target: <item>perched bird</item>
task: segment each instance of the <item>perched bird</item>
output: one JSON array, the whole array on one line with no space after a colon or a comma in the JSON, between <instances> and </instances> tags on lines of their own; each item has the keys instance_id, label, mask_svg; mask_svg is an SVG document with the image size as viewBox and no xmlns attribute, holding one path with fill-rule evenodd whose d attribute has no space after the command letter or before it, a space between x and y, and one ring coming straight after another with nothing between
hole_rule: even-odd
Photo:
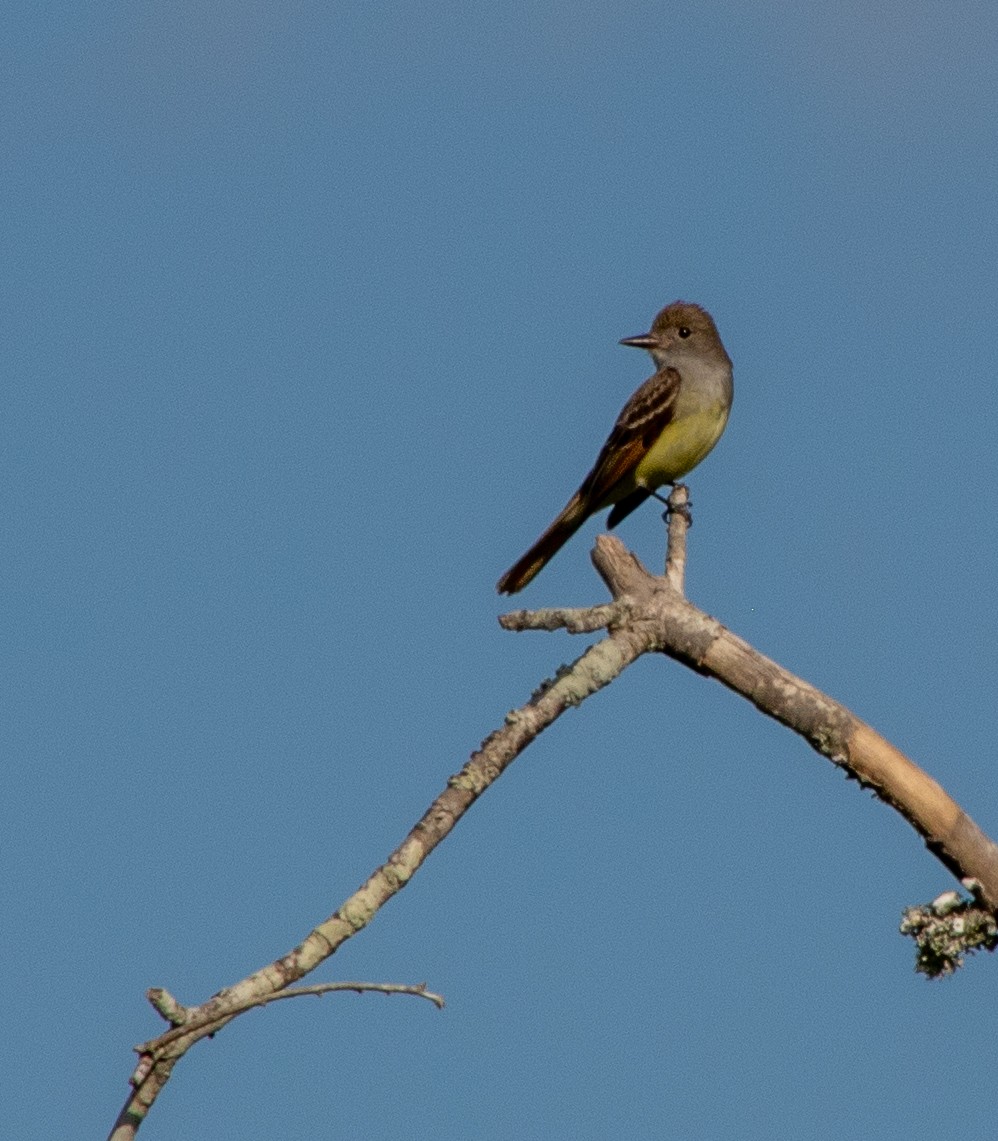
<instances>
[{"instance_id":1,"label":"perched bird","mask_svg":"<svg viewBox=\"0 0 998 1141\"><path fill-rule=\"evenodd\" d=\"M658 312L648 333L619 341L622 345L647 349L658 371L638 388L624 406L591 471L558 516L527 553L502 576L497 585L499 593L513 594L524 588L590 515L612 505L607 524L612 529L662 485L671 484L694 468L711 451L725 429L733 397L733 368L709 312L696 305L678 300Z\"/></svg>"}]
</instances>

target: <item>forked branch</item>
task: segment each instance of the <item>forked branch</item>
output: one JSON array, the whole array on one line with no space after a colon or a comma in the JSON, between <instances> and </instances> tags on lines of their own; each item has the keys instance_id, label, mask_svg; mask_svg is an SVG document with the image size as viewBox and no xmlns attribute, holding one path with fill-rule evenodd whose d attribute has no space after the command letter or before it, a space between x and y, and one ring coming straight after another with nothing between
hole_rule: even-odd
<instances>
[{"instance_id":1,"label":"forked branch","mask_svg":"<svg viewBox=\"0 0 998 1141\"><path fill-rule=\"evenodd\" d=\"M685 563L686 490L680 487L670 496L669 549L666 577L651 576L617 538L599 536L592 561L615 599L600 611L609 614L611 637L625 635L640 654L652 650L666 654L702 674L713 677L753 703L762 712L797 732L815 749L901 814L924 839L927 847L974 897L959 914L953 908L937 918L946 922L945 938L940 934L941 924L933 925L935 945L944 942L956 952L952 956L919 954L919 968L929 975L948 974L959 961L959 952L981 946L993 950L998 942L994 919L998 904L998 847L928 774L844 706L764 656L687 600L682 593L682 569ZM586 611L523 611L506 615L500 620L506 629L586 629ZM910 915L905 918L904 932L916 936L929 930ZM919 915L933 914L933 905L925 905Z\"/></svg>"},{"instance_id":2,"label":"forked branch","mask_svg":"<svg viewBox=\"0 0 998 1141\"><path fill-rule=\"evenodd\" d=\"M476 800L547 726L609 683L646 652L663 653L718 680L803 737L813 747L902 814L941 861L975 896L972 905L934 904L906 920L931 943L931 960L952 963L971 945L994 947L994 913L998 905L998 848L934 780L847 709L759 653L683 597L686 531L689 523L684 487L670 495L669 546L665 577L652 576L616 538L598 537L592 561L612 594L612 602L592 608L513 612L499 620L506 630L561 629L577 633L606 629L607 635L541 685L526 704L511 712L446 786L388 860L328 918L321 922L291 952L197 1006L182 1006L163 990L150 991L150 1000L172 1028L138 1047L139 1063L131 1078L133 1089L111 1133L112 1141L132 1139L178 1061L195 1043L218 1032L232 1017L281 995L369 923L379 909L405 885ZM974 926L976 943L953 942L950 936ZM935 918L951 920L944 936L934 924ZM363 984L346 984L341 989L356 989Z\"/></svg>"}]
</instances>

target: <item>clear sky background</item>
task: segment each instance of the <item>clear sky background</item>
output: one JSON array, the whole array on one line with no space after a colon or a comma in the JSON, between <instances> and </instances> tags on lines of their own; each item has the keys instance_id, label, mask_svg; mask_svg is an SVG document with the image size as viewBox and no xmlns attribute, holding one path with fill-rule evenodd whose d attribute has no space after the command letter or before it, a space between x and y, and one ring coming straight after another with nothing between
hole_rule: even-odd
<instances>
[{"instance_id":1,"label":"clear sky background","mask_svg":"<svg viewBox=\"0 0 998 1141\"><path fill-rule=\"evenodd\" d=\"M937 3L445 3L15 3L6 6L0 42L2 363L2 795L3 1033L0 1133L15 1139L102 1137L125 1099L134 1045L162 1028L142 996L154 984L195 1003L293 947L384 859L478 742L587 639L501 632L494 583L573 492L649 360L616 344L679 296L710 308L735 365L736 399L726 437L693 477L689 596L758 648L844 702L929 769L992 836L998 835L995 723L998 230L998 10L992 1ZM992 1133L997 961L984 956L945 984L914 976L912 946L896 933L901 909L956 885L901 819L736 696L664 659L647 659L544 735L476 806L405 891L312 978L428 982L449 1004L356 995L286 1003L244 1017L184 1060L140 1135L149 1141L298 1139L913 1138ZM589 604L606 596L588 561L594 520L521 597L523 605ZM659 512L646 505L618 533L651 566L664 554Z\"/></svg>"}]
</instances>

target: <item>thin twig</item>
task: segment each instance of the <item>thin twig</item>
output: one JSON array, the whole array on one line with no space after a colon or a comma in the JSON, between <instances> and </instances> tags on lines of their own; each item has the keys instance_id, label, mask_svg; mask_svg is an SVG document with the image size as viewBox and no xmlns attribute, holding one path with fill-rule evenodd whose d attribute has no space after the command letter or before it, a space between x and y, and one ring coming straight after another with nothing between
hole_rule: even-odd
<instances>
[{"instance_id":1,"label":"thin twig","mask_svg":"<svg viewBox=\"0 0 998 1141\"><path fill-rule=\"evenodd\" d=\"M500 616L499 621L502 628L510 631L541 630L551 632L563 628L570 634L589 633L618 624L626 614L626 608L617 602L588 608L549 608L532 611L524 610L513 611Z\"/></svg>"},{"instance_id":2,"label":"thin twig","mask_svg":"<svg viewBox=\"0 0 998 1141\"><path fill-rule=\"evenodd\" d=\"M692 524L688 487L683 484L676 484L668 497L666 516L668 528L667 553L665 568L665 577L677 592L685 594L685 576L687 556L687 533Z\"/></svg>"},{"instance_id":3,"label":"thin twig","mask_svg":"<svg viewBox=\"0 0 998 1141\"><path fill-rule=\"evenodd\" d=\"M241 1004L226 1011L226 1019L249 1009L287 998L306 996L317 996L340 991L349 991L360 993L369 991L390 994L408 994L428 999L440 1009L444 1009L445 1001L441 995L428 991L425 983L415 984L372 983L347 981L315 985L298 988L288 988L271 994L248 997ZM173 1029L155 1039L135 1047L135 1052L141 1056L150 1054L180 1037L190 1029L191 1012L161 988L152 988L147 994L148 999L157 1011L171 1022Z\"/></svg>"},{"instance_id":4,"label":"thin twig","mask_svg":"<svg viewBox=\"0 0 998 1141\"><path fill-rule=\"evenodd\" d=\"M349 991L358 993L369 992L383 993L387 995L398 994L411 995L429 1000L439 1009L445 1008L445 1000L441 995L428 991L425 983L412 985L384 983L373 983L346 981L291 989L258 999L253 1005L261 1005L287 998L314 995L318 996L337 991Z\"/></svg>"}]
</instances>

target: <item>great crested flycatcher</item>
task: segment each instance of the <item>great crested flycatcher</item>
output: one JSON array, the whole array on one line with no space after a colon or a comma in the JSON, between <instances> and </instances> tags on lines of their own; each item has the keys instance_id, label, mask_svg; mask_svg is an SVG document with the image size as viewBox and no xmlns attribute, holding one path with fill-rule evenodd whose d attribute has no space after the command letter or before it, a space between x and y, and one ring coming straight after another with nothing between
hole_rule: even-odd
<instances>
[{"instance_id":1,"label":"great crested flycatcher","mask_svg":"<svg viewBox=\"0 0 998 1141\"><path fill-rule=\"evenodd\" d=\"M612 529L660 486L673 483L695 467L711 451L725 429L733 397L733 368L709 312L696 305L677 300L660 311L647 334L623 339L620 344L648 350L658 371L638 388L624 406L591 471L559 515L524 556L498 580L497 591L512 595L525 587L590 515L612 505L607 524Z\"/></svg>"}]
</instances>

